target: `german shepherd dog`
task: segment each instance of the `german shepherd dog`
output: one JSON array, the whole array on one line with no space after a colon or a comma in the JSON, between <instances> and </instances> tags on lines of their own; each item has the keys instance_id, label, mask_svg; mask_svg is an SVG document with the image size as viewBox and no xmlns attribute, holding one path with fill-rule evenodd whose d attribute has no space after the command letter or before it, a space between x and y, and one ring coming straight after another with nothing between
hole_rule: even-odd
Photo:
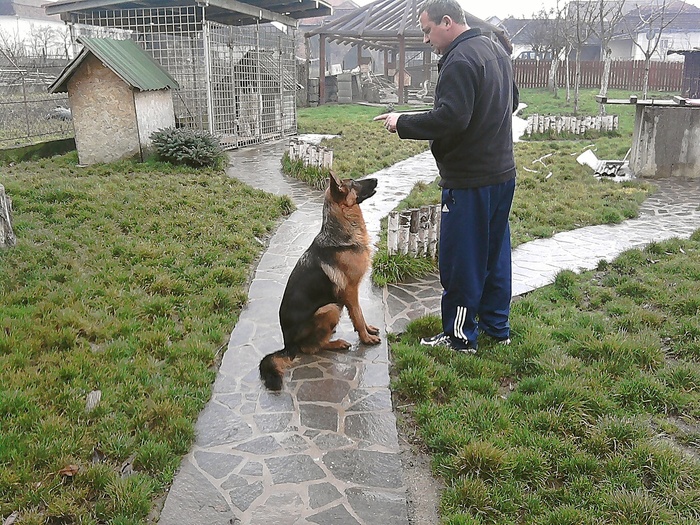
<instances>
[{"instance_id":1,"label":"german shepherd dog","mask_svg":"<svg viewBox=\"0 0 700 525\"><path fill-rule=\"evenodd\" d=\"M259 364L260 377L269 390L278 390L282 388L284 372L291 364L299 352L313 354L320 350L344 350L350 348L351 344L342 339L330 340L341 317L343 307L347 308L355 330L363 344L378 344L380 340L377 328L366 323L359 302L359 286L370 265L370 252L369 237L359 204L376 193L377 180L373 178L356 181L351 179L339 180L332 172L325 192L322 227L310 246L302 255L291 273L283 295L279 312L280 323L283 335L284 348L263 358Z\"/></svg>"}]
</instances>

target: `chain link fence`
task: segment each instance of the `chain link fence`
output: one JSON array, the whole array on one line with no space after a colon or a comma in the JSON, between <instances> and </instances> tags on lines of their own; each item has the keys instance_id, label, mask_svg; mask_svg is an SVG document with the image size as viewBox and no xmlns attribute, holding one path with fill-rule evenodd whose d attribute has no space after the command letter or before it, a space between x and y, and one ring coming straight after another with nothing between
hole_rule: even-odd
<instances>
[{"instance_id":1,"label":"chain link fence","mask_svg":"<svg viewBox=\"0 0 700 525\"><path fill-rule=\"evenodd\" d=\"M64 58L58 59L25 56L12 57L0 52L0 149L8 149L46 141L73 137L74 133L69 110L67 94L48 94L47 89L60 74L70 60Z\"/></svg>"}]
</instances>

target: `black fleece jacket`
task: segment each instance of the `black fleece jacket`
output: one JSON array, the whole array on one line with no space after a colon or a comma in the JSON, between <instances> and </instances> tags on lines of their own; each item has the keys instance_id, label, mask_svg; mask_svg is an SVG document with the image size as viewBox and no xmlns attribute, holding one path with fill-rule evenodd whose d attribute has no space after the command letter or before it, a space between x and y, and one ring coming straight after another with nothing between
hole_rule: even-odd
<instances>
[{"instance_id":1,"label":"black fleece jacket","mask_svg":"<svg viewBox=\"0 0 700 525\"><path fill-rule=\"evenodd\" d=\"M459 35L450 45L438 63L439 74L435 92L434 109L424 113L401 115L397 122L397 133L403 139L431 140L431 150L436 160L441 178L439 185L445 188L461 189L502 183L515 177L512 130L512 115L519 102L518 90L514 83L510 58L502 47L482 34L480 29L474 28Z\"/></svg>"}]
</instances>

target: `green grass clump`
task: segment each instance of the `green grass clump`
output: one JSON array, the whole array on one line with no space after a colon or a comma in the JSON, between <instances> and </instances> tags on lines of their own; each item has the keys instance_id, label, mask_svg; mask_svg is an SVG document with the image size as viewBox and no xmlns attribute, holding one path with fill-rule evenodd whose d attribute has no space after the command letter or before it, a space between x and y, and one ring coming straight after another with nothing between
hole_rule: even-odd
<instances>
[{"instance_id":1,"label":"green grass clump","mask_svg":"<svg viewBox=\"0 0 700 525\"><path fill-rule=\"evenodd\" d=\"M698 457L700 418L700 354L693 351L700 341L699 311L693 297L700 297L700 230L689 240L674 239L623 253L613 262L588 273L560 272L552 285L537 290L513 303L511 317L513 341L507 348L482 335L477 354L468 356L418 345L419 338L440 331L440 319L428 316L413 322L391 348L394 367L391 385L400 405L412 407L413 420L432 456L434 471L447 483L439 505L443 523L626 524L691 524L700 521L700 461Z\"/></svg>"},{"instance_id":2,"label":"green grass clump","mask_svg":"<svg viewBox=\"0 0 700 525\"><path fill-rule=\"evenodd\" d=\"M18 510L22 523L143 523L154 498L166 489L194 438L194 422L209 397L218 357L245 302L251 269L279 218L291 210L291 201L252 189L218 171L177 168L161 163L142 164L129 162L78 168L76 153L4 168L1 180L13 202L17 246L0 252L0 517ZM101 390L101 401L92 411L85 410L87 395ZM71 477L60 472L72 464L79 469ZM121 468L127 463L135 474L123 478Z\"/></svg>"},{"instance_id":3,"label":"green grass clump","mask_svg":"<svg viewBox=\"0 0 700 525\"><path fill-rule=\"evenodd\" d=\"M422 152L428 148L428 143L424 141L400 140L396 134L389 134L380 123L371 121L374 117L387 111L387 108L359 105L339 105L328 104L310 108L298 108L298 133L314 133L338 135L338 137L323 140L322 144L333 151L333 170L340 178L358 178L390 166L400 161Z\"/></svg>"}]
</instances>

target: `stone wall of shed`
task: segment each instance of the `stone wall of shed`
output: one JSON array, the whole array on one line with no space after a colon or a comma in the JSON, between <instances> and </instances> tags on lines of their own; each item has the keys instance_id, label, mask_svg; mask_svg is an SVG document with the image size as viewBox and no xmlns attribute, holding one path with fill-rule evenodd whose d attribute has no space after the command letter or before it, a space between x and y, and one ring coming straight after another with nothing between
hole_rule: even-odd
<instances>
[{"instance_id":1,"label":"stone wall of shed","mask_svg":"<svg viewBox=\"0 0 700 525\"><path fill-rule=\"evenodd\" d=\"M92 55L88 55L68 83L69 101L72 110L76 145L80 163L87 165L102 162L111 162L127 158L140 158L141 154L133 90L113 72Z\"/></svg>"}]
</instances>

